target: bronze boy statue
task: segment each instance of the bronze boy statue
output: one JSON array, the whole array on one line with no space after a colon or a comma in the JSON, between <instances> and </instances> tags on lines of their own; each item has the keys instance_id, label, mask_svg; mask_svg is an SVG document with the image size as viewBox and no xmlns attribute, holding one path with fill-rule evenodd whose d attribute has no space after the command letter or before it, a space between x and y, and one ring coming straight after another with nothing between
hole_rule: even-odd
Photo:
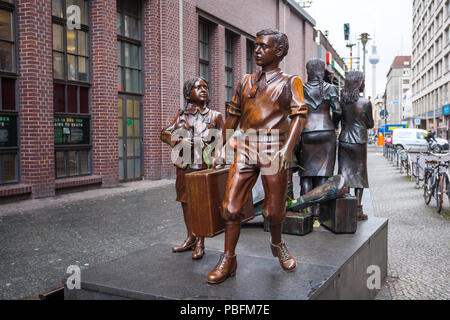
<instances>
[{"instance_id":1,"label":"bronze boy statue","mask_svg":"<svg viewBox=\"0 0 450 320\"><path fill-rule=\"evenodd\" d=\"M280 70L279 64L288 53L289 46L287 36L276 29L266 29L257 34L254 54L257 64L262 67L262 71L256 74L246 75L237 87L231 102L227 106L228 115L222 135L224 139L227 128L235 130L239 126L244 133L251 131L259 133L250 134L251 143L247 141L239 147L229 172L223 204L222 214L225 221L225 250L216 266L207 276L207 283L217 284L236 274L237 262L235 251L240 233L240 217L241 211L261 172L265 195L263 214L270 221L271 247L273 255L278 258L282 268L287 271L293 271L296 267L296 262L281 237L282 224L286 214L287 172L290 167L295 143L303 128L307 111L303 96L303 85L299 77L287 75ZM238 161L238 159L249 159L251 153L257 153L258 160L252 164L247 161ZM264 175L264 169L275 165L277 169L274 173ZM270 159L270 164L263 164L261 158ZM252 147L256 141L257 146L256 150Z\"/></svg>"},{"instance_id":2,"label":"bronze boy statue","mask_svg":"<svg viewBox=\"0 0 450 320\"><path fill-rule=\"evenodd\" d=\"M209 130L214 129L221 130L223 126L223 119L221 113L210 109L208 105L209 99L208 83L203 78L195 78L185 82L183 91L186 104L180 110L171 124L161 132L161 140L169 145L173 148L179 144L185 147L184 150L191 150L190 155L188 155L189 163L182 163L176 164L176 185L177 201L181 202L187 231L187 238L182 245L173 247L173 252L183 252L193 249L192 259L201 259L204 254L204 238L194 236L191 230L186 191L185 174L195 171L206 169L207 165L202 156L202 151L211 143L210 138ZM194 139L201 139L201 148L195 148L200 150L194 150ZM194 157L195 153L200 154L201 163L196 163ZM183 136L183 138L176 139L176 136Z\"/></svg>"},{"instance_id":3,"label":"bronze boy statue","mask_svg":"<svg viewBox=\"0 0 450 320\"><path fill-rule=\"evenodd\" d=\"M364 189L369 187L367 169L367 155L368 129L374 128L374 122L372 112L372 106L370 101L358 95L364 91L364 73L357 71L353 71L348 73L342 95L341 103L343 108L342 123L342 129L339 140L339 151L338 155L339 167L339 174L343 175L349 188L354 188L358 201L358 220L366 220L369 218L363 213L361 201Z\"/></svg>"},{"instance_id":4,"label":"bronze boy statue","mask_svg":"<svg viewBox=\"0 0 450 320\"><path fill-rule=\"evenodd\" d=\"M323 81L325 74L325 63L319 59L312 59L307 64L308 82L303 86L304 90L305 102L308 107L308 114L306 123L302 133L300 146L297 151L297 156L299 164L299 174L301 178L301 195L305 195L315 188L325 183L328 179L334 175L337 141L335 121L342 113L339 101L338 93L334 86ZM330 115L332 110L333 117Z\"/></svg>"}]
</instances>

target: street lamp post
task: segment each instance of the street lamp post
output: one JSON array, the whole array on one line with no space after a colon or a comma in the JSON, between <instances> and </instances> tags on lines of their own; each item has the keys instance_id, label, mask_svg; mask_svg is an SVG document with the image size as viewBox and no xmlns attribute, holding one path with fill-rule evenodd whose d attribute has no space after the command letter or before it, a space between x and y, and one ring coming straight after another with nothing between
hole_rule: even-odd
<instances>
[{"instance_id":1,"label":"street lamp post","mask_svg":"<svg viewBox=\"0 0 450 320\"><path fill-rule=\"evenodd\" d=\"M360 40L363 46L363 70L364 76L365 78L366 70L366 46L369 40L371 40L370 35L367 33L362 33L359 40ZM364 97L365 95L365 90L364 88Z\"/></svg>"}]
</instances>

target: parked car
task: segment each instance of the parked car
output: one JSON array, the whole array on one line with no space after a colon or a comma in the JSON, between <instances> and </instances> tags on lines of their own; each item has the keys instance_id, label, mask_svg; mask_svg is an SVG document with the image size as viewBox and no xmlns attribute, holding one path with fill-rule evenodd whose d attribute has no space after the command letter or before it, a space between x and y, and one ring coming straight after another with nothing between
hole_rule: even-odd
<instances>
[{"instance_id":1,"label":"parked car","mask_svg":"<svg viewBox=\"0 0 450 320\"><path fill-rule=\"evenodd\" d=\"M427 133L427 130L417 129L394 129L392 137L392 144L397 147L412 151L423 152L429 151L429 145L424 137ZM449 150L449 142L444 139L436 138L437 143L441 151Z\"/></svg>"}]
</instances>

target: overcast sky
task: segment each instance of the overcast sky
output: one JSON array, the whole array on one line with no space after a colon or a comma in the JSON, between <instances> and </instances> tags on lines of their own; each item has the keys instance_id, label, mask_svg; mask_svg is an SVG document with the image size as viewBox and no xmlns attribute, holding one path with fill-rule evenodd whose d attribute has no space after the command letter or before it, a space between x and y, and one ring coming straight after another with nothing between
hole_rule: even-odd
<instances>
[{"instance_id":1,"label":"overcast sky","mask_svg":"<svg viewBox=\"0 0 450 320\"><path fill-rule=\"evenodd\" d=\"M380 58L380 62L377 66L377 93L383 93L386 83L386 76L396 55L411 55L412 47L412 0L313 0L312 6L306 9L316 21L318 30L329 30L329 40L333 46L343 58L350 56L344 37L343 23L350 23L351 38L354 39L363 32L369 33L375 40ZM369 41L366 65L366 95L372 96L372 66L368 61L373 41ZM354 56L357 55L357 45L353 48Z\"/></svg>"}]
</instances>

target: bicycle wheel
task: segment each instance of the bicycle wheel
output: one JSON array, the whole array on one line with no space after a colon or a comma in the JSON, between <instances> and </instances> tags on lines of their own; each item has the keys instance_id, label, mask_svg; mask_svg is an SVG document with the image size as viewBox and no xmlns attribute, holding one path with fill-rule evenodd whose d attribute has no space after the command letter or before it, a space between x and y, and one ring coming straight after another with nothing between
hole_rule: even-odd
<instances>
[{"instance_id":1,"label":"bicycle wheel","mask_svg":"<svg viewBox=\"0 0 450 320\"><path fill-rule=\"evenodd\" d=\"M430 205L429 204L431 200L432 194L431 176L429 172L427 172L425 173L424 182L424 200L426 205Z\"/></svg>"},{"instance_id":2,"label":"bicycle wheel","mask_svg":"<svg viewBox=\"0 0 450 320\"><path fill-rule=\"evenodd\" d=\"M440 175L436 181L435 190L435 196L437 212L440 213L442 209L444 189L444 180L442 175Z\"/></svg>"},{"instance_id":3,"label":"bicycle wheel","mask_svg":"<svg viewBox=\"0 0 450 320\"><path fill-rule=\"evenodd\" d=\"M445 174L443 174L443 178L442 193L442 199L443 197L442 203L442 207L443 205L445 196L449 197L449 192L448 187L449 189L449 183L448 176Z\"/></svg>"},{"instance_id":4,"label":"bicycle wheel","mask_svg":"<svg viewBox=\"0 0 450 320\"><path fill-rule=\"evenodd\" d=\"M447 175L445 175L445 192L450 202L450 193L449 186L450 182Z\"/></svg>"}]
</instances>

